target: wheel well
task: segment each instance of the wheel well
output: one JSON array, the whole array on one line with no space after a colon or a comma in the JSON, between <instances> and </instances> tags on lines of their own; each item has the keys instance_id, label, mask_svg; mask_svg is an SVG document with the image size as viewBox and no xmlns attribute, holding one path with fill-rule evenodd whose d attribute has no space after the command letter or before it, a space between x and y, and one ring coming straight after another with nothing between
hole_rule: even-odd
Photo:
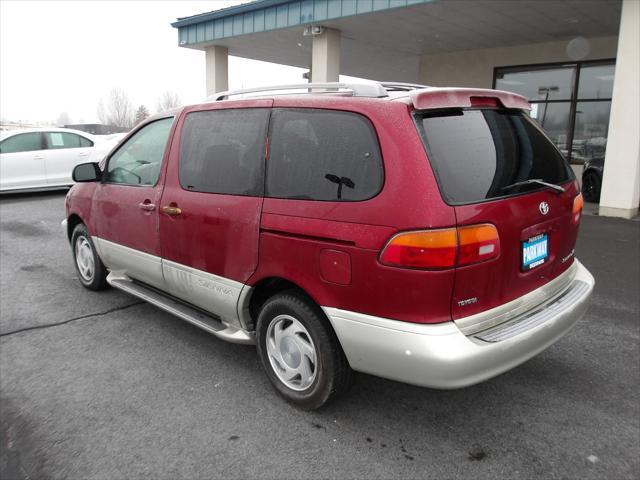
<instances>
[{"instance_id":1,"label":"wheel well","mask_svg":"<svg viewBox=\"0 0 640 480\"><path fill-rule=\"evenodd\" d=\"M249 302L249 312L253 325L250 326L254 328L261 308L268 299L277 294L287 290L294 290L304 296L316 306L320 307L306 291L294 283L278 277L271 277L259 281L254 287Z\"/></svg>"},{"instance_id":2,"label":"wheel well","mask_svg":"<svg viewBox=\"0 0 640 480\"><path fill-rule=\"evenodd\" d=\"M68 217L67 222L67 236L69 241L71 241L71 237L76 226L79 224L83 223L81 218L77 215L73 214Z\"/></svg>"}]
</instances>

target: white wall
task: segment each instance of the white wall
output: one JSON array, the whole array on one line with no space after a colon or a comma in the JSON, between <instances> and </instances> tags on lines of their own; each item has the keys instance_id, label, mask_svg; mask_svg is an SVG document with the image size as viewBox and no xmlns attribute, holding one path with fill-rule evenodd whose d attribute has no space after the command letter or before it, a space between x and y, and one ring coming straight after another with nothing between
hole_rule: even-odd
<instances>
[{"instance_id":1,"label":"white wall","mask_svg":"<svg viewBox=\"0 0 640 480\"><path fill-rule=\"evenodd\" d=\"M421 56L419 77L421 83L433 86L446 86L492 88L494 67L560 62L576 60L586 60L616 58L617 36L589 38L590 53L582 58L570 59L566 51L570 40L517 46L470 50L449 53Z\"/></svg>"},{"instance_id":2,"label":"white wall","mask_svg":"<svg viewBox=\"0 0 640 480\"><path fill-rule=\"evenodd\" d=\"M638 214L638 207L640 200L640 26L640 3L636 0L624 0L615 76L603 181L599 211L601 215L631 218Z\"/></svg>"}]
</instances>

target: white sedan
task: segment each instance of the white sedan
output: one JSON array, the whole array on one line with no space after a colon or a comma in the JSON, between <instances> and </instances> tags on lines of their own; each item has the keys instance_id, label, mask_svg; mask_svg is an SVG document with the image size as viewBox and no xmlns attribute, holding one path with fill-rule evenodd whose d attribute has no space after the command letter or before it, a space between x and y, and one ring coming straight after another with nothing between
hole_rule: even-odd
<instances>
[{"instance_id":1,"label":"white sedan","mask_svg":"<svg viewBox=\"0 0 640 480\"><path fill-rule=\"evenodd\" d=\"M74 184L71 176L73 168L78 164L93 161L98 162L114 146L123 135L111 136L103 138L77 130L58 128L35 129L4 132L0 133L0 192L4 193L13 191L54 189L68 186Z\"/></svg>"}]
</instances>

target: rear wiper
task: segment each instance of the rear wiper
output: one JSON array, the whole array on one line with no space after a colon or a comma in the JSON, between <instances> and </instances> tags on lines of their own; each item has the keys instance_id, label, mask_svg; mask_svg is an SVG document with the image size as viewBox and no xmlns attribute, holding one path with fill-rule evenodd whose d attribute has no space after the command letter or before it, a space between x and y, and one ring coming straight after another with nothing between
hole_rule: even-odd
<instances>
[{"instance_id":1,"label":"rear wiper","mask_svg":"<svg viewBox=\"0 0 640 480\"><path fill-rule=\"evenodd\" d=\"M562 186L543 181L542 179L530 179L523 181L514 183L506 186L501 189L506 190L517 187L527 185L533 184L537 184L545 186L554 190L558 193L564 193L565 189Z\"/></svg>"}]
</instances>

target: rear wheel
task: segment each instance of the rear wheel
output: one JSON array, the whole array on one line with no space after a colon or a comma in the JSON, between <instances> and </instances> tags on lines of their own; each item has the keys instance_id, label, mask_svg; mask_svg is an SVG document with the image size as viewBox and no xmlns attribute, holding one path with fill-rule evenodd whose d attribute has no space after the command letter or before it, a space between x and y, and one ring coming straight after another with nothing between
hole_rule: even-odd
<instances>
[{"instance_id":1,"label":"rear wheel","mask_svg":"<svg viewBox=\"0 0 640 480\"><path fill-rule=\"evenodd\" d=\"M294 291L288 291L275 296L266 302L259 313L256 329L259 356L269 379L280 395L290 402L302 408L309 410L317 409L337 397L348 389L352 381L352 372L336 336L320 309L302 295Z\"/></svg>"},{"instance_id":2,"label":"rear wheel","mask_svg":"<svg viewBox=\"0 0 640 480\"><path fill-rule=\"evenodd\" d=\"M85 224L80 224L75 227L72 236L71 242L75 266L80 281L84 287L93 290L101 290L107 287L106 276L107 278L107 272L98 255L90 235L87 230Z\"/></svg>"},{"instance_id":3,"label":"rear wheel","mask_svg":"<svg viewBox=\"0 0 640 480\"><path fill-rule=\"evenodd\" d=\"M582 191L584 198L587 202L595 203L599 201L601 188L601 181L600 177L596 172L592 171L587 171L583 177L582 182Z\"/></svg>"}]
</instances>

